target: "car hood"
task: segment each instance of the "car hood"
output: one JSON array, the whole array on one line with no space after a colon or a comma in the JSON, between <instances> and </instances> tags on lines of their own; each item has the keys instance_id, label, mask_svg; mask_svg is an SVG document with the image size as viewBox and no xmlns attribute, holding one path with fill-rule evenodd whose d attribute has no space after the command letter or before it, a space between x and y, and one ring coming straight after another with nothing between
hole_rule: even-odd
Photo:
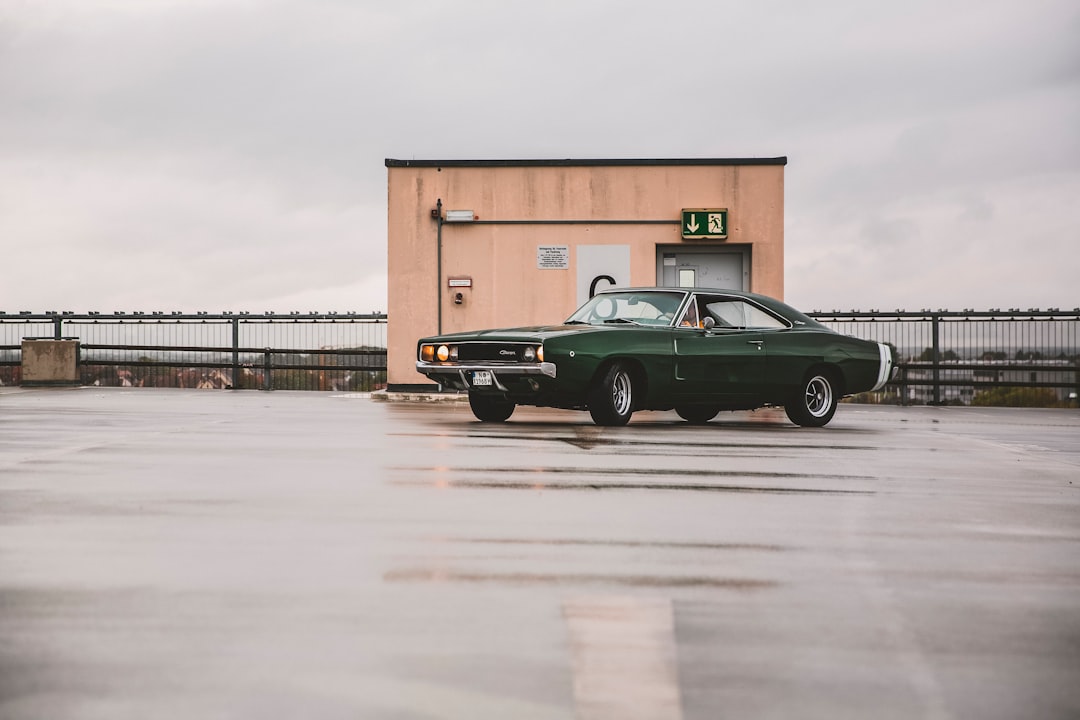
<instances>
[{"instance_id":1,"label":"car hood","mask_svg":"<svg viewBox=\"0 0 1080 720\"><path fill-rule=\"evenodd\" d=\"M506 342L540 342L557 337L593 332L603 332L618 328L624 328L628 325L611 325L605 326L577 324L573 325L561 325L539 326L473 331L447 334L421 339L421 342L459 342L468 340L473 341Z\"/></svg>"}]
</instances>

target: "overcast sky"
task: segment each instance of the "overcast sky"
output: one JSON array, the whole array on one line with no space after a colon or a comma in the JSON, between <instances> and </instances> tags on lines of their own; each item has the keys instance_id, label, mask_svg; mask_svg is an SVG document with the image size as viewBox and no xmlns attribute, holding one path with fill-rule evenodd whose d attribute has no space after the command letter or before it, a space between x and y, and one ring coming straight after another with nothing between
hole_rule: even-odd
<instances>
[{"instance_id":1,"label":"overcast sky","mask_svg":"<svg viewBox=\"0 0 1080 720\"><path fill-rule=\"evenodd\" d=\"M901 4L859 0L633 1L627 0L380 0L0 0L0 311L386 310L386 159L786 157L786 299L802 309L1080 307L1080 4L1073 0L907 0Z\"/></svg>"}]
</instances>

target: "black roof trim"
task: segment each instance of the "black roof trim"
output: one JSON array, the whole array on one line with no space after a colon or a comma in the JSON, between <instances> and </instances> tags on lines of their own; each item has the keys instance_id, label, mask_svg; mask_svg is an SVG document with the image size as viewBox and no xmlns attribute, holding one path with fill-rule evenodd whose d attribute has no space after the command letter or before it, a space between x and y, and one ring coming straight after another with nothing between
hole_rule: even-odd
<instances>
[{"instance_id":1,"label":"black roof trim","mask_svg":"<svg viewBox=\"0 0 1080 720\"><path fill-rule=\"evenodd\" d=\"M787 165L787 156L768 158L696 158L674 159L560 159L456 160L403 160L387 158L385 162L386 167L577 167L602 166L742 166L765 165Z\"/></svg>"}]
</instances>

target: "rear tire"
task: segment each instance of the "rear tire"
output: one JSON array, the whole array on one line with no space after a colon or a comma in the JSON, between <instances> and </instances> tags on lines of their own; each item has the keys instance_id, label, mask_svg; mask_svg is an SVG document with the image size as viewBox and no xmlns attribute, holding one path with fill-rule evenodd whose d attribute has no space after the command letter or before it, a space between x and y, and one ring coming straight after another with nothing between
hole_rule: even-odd
<instances>
[{"instance_id":1,"label":"rear tire","mask_svg":"<svg viewBox=\"0 0 1080 720\"><path fill-rule=\"evenodd\" d=\"M706 424L717 415L720 409L718 406L710 405L687 405L675 407L675 411L680 417L689 423L694 424Z\"/></svg>"},{"instance_id":2,"label":"rear tire","mask_svg":"<svg viewBox=\"0 0 1080 720\"><path fill-rule=\"evenodd\" d=\"M515 404L496 395L488 395L470 392L469 397L470 408L477 419L483 422L504 422L511 416L515 408Z\"/></svg>"},{"instance_id":3,"label":"rear tire","mask_svg":"<svg viewBox=\"0 0 1080 720\"><path fill-rule=\"evenodd\" d=\"M811 372L785 406L786 413L790 420L798 425L806 427L822 427L831 420L836 411L838 399L835 384L829 373L820 371Z\"/></svg>"},{"instance_id":4,"label":"rear tire","mask_svg":"<svg viewBox=\"0 0 1080 720\"><path fill-rule=\"evenodd\" d=\"M633 380L627 368L622 363L614 363L600 376L589 390L587 398L588 409L595 424L603 426L622 426L628 423L633 411Z\"/></svg>"}]
</instances>

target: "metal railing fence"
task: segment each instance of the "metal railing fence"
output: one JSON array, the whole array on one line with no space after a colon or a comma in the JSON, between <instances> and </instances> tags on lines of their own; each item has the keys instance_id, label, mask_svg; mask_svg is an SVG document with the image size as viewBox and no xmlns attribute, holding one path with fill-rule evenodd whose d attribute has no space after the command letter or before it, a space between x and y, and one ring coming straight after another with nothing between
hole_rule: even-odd
<instances>
[{"instance_id":1,"label":"metal railing fence","mask_svg":"<svg viewBox=\"0 0 1080 720\"><path fill-rule=\"evenodd\" d=\"M90 385L331 390L373 390L386 386L386 315L378 313L196 314L169 313L0 313L0 384L18 384L23 338L79 339L81 382ZM908 404L1010 404L1075 405L1080 391L1080 308L1072 310L906 311L817 311L807 314L839 332L893 345L899 376L881 392L858 399L869 402Z\"/></svg>"},{"instance_id":2,"label":"metal railing fence","mask_svg":"<svg viewBox=\"0 0 1080 720\"><path fill-rule=\"evenodd\" d=\"M385 314L327 313L249 314L167 313L27 313L11 314L0 312L0 384L18 384L22 339L78 339L81 382L86 385L368 391L386 386L386 318Z\"/></svg>"},{"instance_id":3,"label":"metal railing fence","mask_svg":"<svg viewBox=\"0 0 1080 720\"><path fill-rule=\"evenodd\" d=\"M891 344L899 370L897 378L881 392L862 400L904 404L1012 405L1017 404L1074 406L1080 387L1080 308L1069 311L1049 310L929 311L817 311L807 314L840 333Z\"/></svg>"}]
</instances>

